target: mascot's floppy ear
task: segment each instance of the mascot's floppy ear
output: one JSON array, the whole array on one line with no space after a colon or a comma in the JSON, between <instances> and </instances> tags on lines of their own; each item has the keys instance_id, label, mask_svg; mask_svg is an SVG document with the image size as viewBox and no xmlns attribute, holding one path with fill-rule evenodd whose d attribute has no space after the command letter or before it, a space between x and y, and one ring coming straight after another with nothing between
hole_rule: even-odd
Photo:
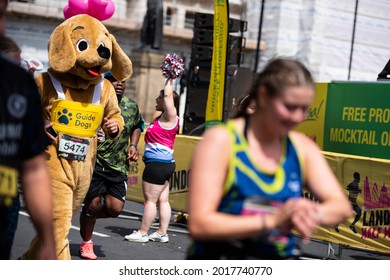
<instances>
[{"instance_id":1,"label":"mascot's floppy ear","mask_svg":"<svg viewBox=\"0 0 390 280\"><path fill-rule=\"evenodd\" d=\"M130 78L133 72L132 65L132 63L129 57L125 54L116 41L115 37L111 34L109 34L109 38L111 39L112 43L112 57L111 55L112 67L111 72L114 77L118 80L121 81L126 80Z\"/></svg>"},{"instance_id":2,"label":"mascot's floppy ear","mask_svg":"<svg viewBox=\"0 0 390 280\"><path fill-rule=\"evenodd\" d=\"M66 72L70 70L74 66L76 62L76 52L72 44L69 29L69 25L65 24L61 24L55 28L50 37L48 47L49 59L50 65L55 71L62 72Z\"/></svg>"}]
</instances>

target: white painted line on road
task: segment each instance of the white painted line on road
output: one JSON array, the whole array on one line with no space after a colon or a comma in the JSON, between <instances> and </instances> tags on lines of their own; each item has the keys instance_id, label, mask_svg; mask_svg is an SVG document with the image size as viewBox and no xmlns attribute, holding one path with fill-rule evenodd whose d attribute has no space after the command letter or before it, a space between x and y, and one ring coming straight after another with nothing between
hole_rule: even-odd
<instances>
[{"instance_id":1,"label":"white painted line on road","mask_svg":"<svg viewBox=\"0 0 390 280\"><path fill-rule=\"evenodd\" d=\"M29 217L29 214L23 211L19 211L19 214Z\"/></svg>"},{"instance_id":2,"label":"white painted line on road","mask_svg":"<svg viewBox=\"0 0 390 280\"><path fill-rule=\"evenodd\" d=\"M108 235L100 233L94 231L93 234L94 235L102 237L110 237L110 235ZM29 217L29 214L28 213L23 211L19 211L19 214ZM76 230L80 231L80 228L75 226L71 226L71 228Z\"/></svg>"},{"instance_id":3,"label":"white painted line on road","mask_svg":"<svg viewBox=\"0 0 390 280\"><path fill-rule=\"evenodd\" d=\"M104 237L111 237L108 235L104 234L93 231L93 232L92 234L97 236ZM80 228L75 226L71 226L71 228L76 230L80 231Z\"/></svg>"}]
</instances>

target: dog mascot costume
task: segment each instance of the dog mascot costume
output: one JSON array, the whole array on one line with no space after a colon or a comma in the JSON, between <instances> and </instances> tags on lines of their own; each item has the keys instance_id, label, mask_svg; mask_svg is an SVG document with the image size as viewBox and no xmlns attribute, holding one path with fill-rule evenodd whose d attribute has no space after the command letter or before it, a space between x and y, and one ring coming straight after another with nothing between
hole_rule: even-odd
<instances>
[{"instance_id":1,"label":"dog mascot costume","mask_svg":"<svg viewBox=\"0 0 390 280\"><path fill-rule=\"evenodd\" d=\"M110 82L101 76L106 72L111 72L116 79L123 80L130 78L132 71L132 62L119 46L114 37L100 21L88 15L84 14L71 17L55 28L49 39L48 51L50 67L47 72L41 74L35 79L40 91L44 112L44 116L52 125L55 140L46 148L47 163L52 177L52 184L54 215L54 224L57 258L61 260L71 259L68 238L72 217L79 209L88 190L90 183L96 158L97 142L96 132L101 126L109 138L116 139L123 129L123 122L114 89ZM25 259L36 259L40 248L40 241L36 236L32 241L29 248L21 258Z\"/></svg>"}]
</instances>

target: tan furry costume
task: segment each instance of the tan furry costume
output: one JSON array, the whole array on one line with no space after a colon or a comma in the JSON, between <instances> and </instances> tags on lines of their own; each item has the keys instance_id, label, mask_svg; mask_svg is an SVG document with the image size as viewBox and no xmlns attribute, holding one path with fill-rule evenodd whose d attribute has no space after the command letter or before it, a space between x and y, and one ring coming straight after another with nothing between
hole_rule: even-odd
<instances>
[{"instance_id":1,"label":"tan furry costume","mask_svg":"<svg viewBox=\"0 0 390 280\"><path fill-rule=\"evenodd\" d=\"M106 136L111 137L103 124L103 117L113 120L117 123L119 130L118 134L113 137L118 137L123 129L123 121L114 88L108 80L102 78L102 74L109 71L119 80L126 80L132 75L132 62L121 49L114 38L100 21L88 15L77 15L66 20L56 28L50 36L48 48L50 67L47 72L41 74L35 79L40 91L43 104L45 118L52 121L60 118L52 115L53 107L53 101L59 98L60 94L56 91L53 80L50 75L60 82L66 100L75 101L80 104L91 103L94 98L95 85L102 86L100 93L100 103L102 109L101 124L98 118L97 123L105 129ZM59 131L55 142L47 147L46 153L48 166L52 176L55 238L57 255L58 259L64 260L71 259L68 238L72 217L80 207L89 187L96 158L96 152L97 140L96 136L81 137L68 132L66 133ZM89 148L84 160L74 160L63 157L58 151L61 138L64 134L76 136L80 139L85 139L89 141ZM23 259L36 259L40 246L40 241L35 237L32 242L29 249L24 255ZM66 116L63 110L65 116L71 120L77 118L76 114Z\"/></svg>"}]
</instances>

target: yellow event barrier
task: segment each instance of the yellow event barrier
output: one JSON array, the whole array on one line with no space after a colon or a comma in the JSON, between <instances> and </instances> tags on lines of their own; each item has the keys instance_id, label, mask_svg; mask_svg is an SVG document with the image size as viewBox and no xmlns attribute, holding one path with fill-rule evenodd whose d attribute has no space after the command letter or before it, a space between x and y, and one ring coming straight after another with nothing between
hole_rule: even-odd
<instances>
[{"instance_id":1,"label":"yellow event barrier","mask_svg":"<svg viewBox=\"0 0 390 280\"><path fill-rule=\"evenodd\" d=\"M192 153L200 137L191 136L177 135L174 147L174 156L176 163L176 169L170 181L170 201L172 209L177 211L186 212L187 210L187 203L188 181L190 174L189 166ZM144 164L141 159L138 163L132 163L130 167L130 172L128 180L128 189L126 199L142 203L144 200L142 190L142 175L144 168ZM143 155L144 144L143 135L142 135L139 142L140 159Z\"/></svg>"},{"instance_id":2,"label":"yellow event barrier","mask_svg":"<svg viewBox=\"0 0 390 280\"><path fill-rule=\"evenodd\" d=\"M344 223L339 225L335 228L324 228L320 227L317 232L313 235L313 238L357 247L386 253L390 253L390 198L386 184L390 183L390 160L377 159L351 155L327 152L323 152L326 157L329 164L344 188L347 196L357 196L356 200L357 204L352 205L354 210L352 218ZM349 191L348 186L353 182L355 174L359 174L357 184L360 192ZM315 200L315 196L305 190L304 196ZM358 217L358 221L354 226L355 232L350 227L356 216Z\"/></svg>"},{"instance_id":3,"label":"yellow event barrier","mask_svg":"<svg viewBox=\"0 0 390 280\"><path fill-rule=\"evenodd\" d=\"M387 185L390 184L390 131L387 126L390 121L390 109L388 109L390 102L390 83L358 83L338 82L329 84L321 83L317 84L316 97L311 107L306 121L301 124L297 129L311 137L321 148L327 160L345 191L346 195L355 198L356 203L352 203L354 214L352 218L336 228L319 228L312 238L386 253L390 253L390 193ZM189 167L192 153L200 137L178 135L174 147L174 156L176 160L176 169L170 183L170 200L172 208L177 211L187 212L187 200L188 184L190 173ZM141 186L144 164L141 162L132 164L130 172L127 196L128 200L143 202L142 186ZM312 194L305 190L303 194L306 198L317 200ZM142 136L139 145L141 158L144 145ZM355 179L354 188L347 187ZM356 215L358 221L351 227Z\"/></svg>"}]
</instances>

